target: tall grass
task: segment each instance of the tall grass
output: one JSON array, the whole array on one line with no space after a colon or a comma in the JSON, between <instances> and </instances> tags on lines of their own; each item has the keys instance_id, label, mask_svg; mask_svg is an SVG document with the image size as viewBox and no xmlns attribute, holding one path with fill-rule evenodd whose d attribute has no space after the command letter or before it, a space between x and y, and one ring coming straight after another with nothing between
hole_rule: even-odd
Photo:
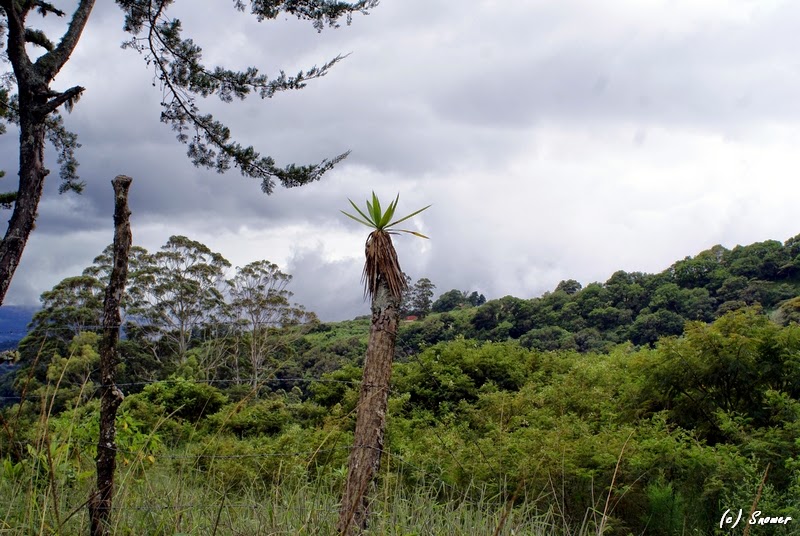
<instances>
[{"instance_id":1,"label":"tall grass","mask_svg":"<svg viewBox=\"0 0 800 536\"><path fill-rule=\"evenodd\" d=\"M113 511L110 520L115 535L289 535L334 534L344 474L329 467L315 476L312 467L297 464L275 465L275 457L245 461L205 457L214 440L207 436L199 443L192 441L169 451L162 450L155 457L148 453L149 438L141 442L142 448L119 450ZM605 509L599 517L600 503L576 526L565 518L555 486L534 496L525 491L494 487L491 493L486 485L472 481L459 491L431 477L409 486L388 462L373 491L368 535L457 535L471 536L550 535L583 536L602 533L607 518ZM24 452L0 459L0 536L47 535L86 535L89 531L89 514L86 505L95 485L93 433L87 431L86 418L97 412L96 401L54 418L53 409L61 378L45 388L33 434L28 433ZM20 421L5 424L25 427ZM83 399L82 387L77 400Z\"/></svg>"},{"instance_id":2,"label":"tall grass","mask_svg":"<svg viewBox=\"0 0 800 536\"><path fill-rule=\"evenodd\" d=\"M266 491L259 484L234 492L213 486L213 479L206 479L189 468L158 463L150 468L148 462L140 460L138 469L130 465L123 469L111 519L114 534L127 535L225 534L270 535L335 534L341 483L333 479L313 481L294 479L276 484ZM442 499L442 489L430 484L410 489L397 483L390 487L380 485L374 494L368 534L401 536L422 535L453 535L476 536L511 535L590 534L588 525L572 533L564 530L554 508L539 509L537 501L520 500L518 505L508 509L495 497L478 493L470 502L453 497ZM91 479L69 483L62 477L56 477L59 504L54 504L54 494L32 475L33 466L24 465L21 472L13 475L4 474L0 486L0 534L12 536L34 534L84 535L88 533L89 519L85 502L91 490Z\"/></svg>"}]
</instances>

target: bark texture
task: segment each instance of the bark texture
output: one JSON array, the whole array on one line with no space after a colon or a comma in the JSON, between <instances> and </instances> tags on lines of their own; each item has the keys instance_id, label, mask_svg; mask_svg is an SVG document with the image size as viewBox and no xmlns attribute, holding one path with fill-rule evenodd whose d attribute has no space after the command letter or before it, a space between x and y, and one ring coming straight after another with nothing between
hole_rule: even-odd
<instances>
[{"instance_id":1,"label":"bark texture","mask_svg":"<svg viewBox=\"0 0 800 536\"><path fill-rule=\"evenodd\" d=\"M5 236L0 244L0 305L5 296L35 222L38 204L42 196L44 181L48 171L44 166L45 124L29 114L20 117L20 166L18 194Z\"/></svg>"},{"instance_id":2,"label":"bark texture","mask_svg":"<svg viewBox=\"0 0 800 536\"><path fill-rule=\"evenodd\" d=\"M112 505L114 486L114 474L116 465L115 420L117 410L124 397L122 393L115 384L115 374L118 361L117 346L121 321L120 312L120 303L126 284L128 268L128 256L132 239L127 198L130 185L132 181L130 177L119 175L112 182L115 194L113 264L109 283L105 294L103 320L103 334L100 344L101 406L99 428L100 428L96 460L97 486L89 504L92 536L105 536L110 534L108 521Z\"/></svg>"},{"instance_id":3,"label":"bark texture","mask_svg":"<svg viewBox=\"0 0 800 536\"><path fill-rule=\"evenodd\" d=\"M374 478L378 474L384 443L388 397L399 315L400 299L393 297L384 281L380 280L372 302L372 322L357 410L354 444L349 457L348 474L340 510L337 532L341 535L352 535L361 534L367 526L369 511L368 493Z\"/></svg>"}]
</instances>

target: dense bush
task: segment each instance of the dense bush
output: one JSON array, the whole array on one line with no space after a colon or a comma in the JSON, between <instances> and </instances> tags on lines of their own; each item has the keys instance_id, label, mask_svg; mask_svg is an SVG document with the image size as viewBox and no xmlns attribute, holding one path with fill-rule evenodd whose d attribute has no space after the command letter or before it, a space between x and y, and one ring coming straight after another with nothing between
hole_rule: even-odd
<instances>
[{"instance_id":1,"label":"dense bush","mask_svg":"<svg viewBox=\"0 0 800 536\"><path fill-rule=\"evenodd\" d=\"M227 401L227 397L216 387L203 383L198 383L181 378L177 378L172 380L150 384L139 395L134 395L162 409L165 414L183 419L192 422L197 422L203 417L217 412Z\"/></svg>"}]
</instances>

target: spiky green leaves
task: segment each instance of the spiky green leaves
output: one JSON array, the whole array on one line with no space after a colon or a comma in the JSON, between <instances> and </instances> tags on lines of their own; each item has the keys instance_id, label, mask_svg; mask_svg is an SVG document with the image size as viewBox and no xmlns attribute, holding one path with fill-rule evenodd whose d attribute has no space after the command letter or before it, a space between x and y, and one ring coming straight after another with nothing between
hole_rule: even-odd
<instances>
[{"instance_id":1,"label":"spiky green leaves","mask_svg":"<svg viewBox=\"0 0 800 536\"><path fill-rule=\"evenodd\" d=\"M360 218L344 211L342 213L352 219L375 230L390 233L397 233L401 232L410 234L427 239L428 237L418 232L404 229L393 229L394 226L407 220L429 208L431 205L422 208L402 218L392 221L394 217L399 198L399 193L394 201L389 204L385 211L382 211L379 200L373 190L372 195L372 202L366 200L366 213L360 209L352 200L347 199L360 216Z\"/></svg>"},{"instance_id":2,"label":"spiky green leaves","mask_svg":"<svg viewBox=\"0 0 800 536\"><path fill-rule=\"evenodd\" d=\"M407 283L398 261L396 252L392 243L391 234L403 232L427 239L428 237L418 232L404 229L394 229L394 226L405 221L427 209L429 205L397 220L393 220L399 199L399 194L383 212L379 199L373 191L371 200L366 200L366 211L362 211L352 200L348 200L359 216L355 216L344 211L342 213L352 219L373 229L367 239L365 246L365 255L366 259L362 277L365 287L365 295L374 298L381 283L385 284L391 296L399 302L402 298L402 294L407 288Z\"/></svg>"}]
</instances>

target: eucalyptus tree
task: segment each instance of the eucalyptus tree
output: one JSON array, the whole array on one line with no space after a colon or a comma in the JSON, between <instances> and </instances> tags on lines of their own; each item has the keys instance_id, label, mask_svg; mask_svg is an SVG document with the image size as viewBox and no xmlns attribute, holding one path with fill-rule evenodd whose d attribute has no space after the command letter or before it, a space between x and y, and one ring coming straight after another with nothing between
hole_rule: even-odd
<instances>
[{"instance_id":1,"label":"eucalyptus tree","mask_svg":"<svg viewBox=\"0 0 800 536\"><path fill-rule=\"evenodd\" d=\"M425 316L431 312L433 297L435 286L428 278L420 278L415 284L413 288L413 293L412 308L413 314L417 315L421 317Z\"/></svg>"},{"instance_id":2,"label":"eucalyptus tree","mask_svg":"<svg viewBox=\"0 0 800 536\"><path fill-rule=\"evenodd\" d=\"M220 319L225 301L223 291L225 270L231 265L221 254L213 252L204 244L183 236L171 236L159 252L151 255L145 267L132 274L131 297L136 297L128 306L128 313L154 337L170 341L179 362L185 361L194 329L203 327Z\"/></svg>"},{"instance_id":3,"label":"eucalyptus tree","mask_svg":"<svg viewBox=\"0 0 800 536\"><path fill-rule=\"evenodd\" d=\"M228 308L233 318L247 330L246 351L251 371L251 385L256 388L266 367L270 351L275 349L283 340L274 333L280 327L304 320L308 316L302 307L289 303L293 294L285 288L293 277L282 272L277 265L266 260L261 260L237 268L236 275L227 282L229 299Z\"/></svg>"},{"instance_id":4,"label":"eucalyptus tree","mask_svg":"<svg viewBox=\"0 0 800 536\"><path fill-rule=\"evenodd\" d=\"M431 312L434 285L428 278L420 278L412 285L411 278L404 274L407 290L404 294L400 310L401 316L413 315L423 317Z\"/></svg>"},{"instance_id":5,"label":"eucalyptus tree","mask_svg":"<svg viewBox=\"0 0 800 536\"><path fill-rule=\"evenodd\" d=\"M345 535L361 533L366 527L369 513L367 495L368 489L379 470L384 438L391 371L403 294L408 288L406 276L402 271L391 238L391 234L408 233L423 238L428 238L417 232L393 227L428 209L429 205L397 220L393 220L400 195L383 212L378 198L373 191L372 202L366 201L366 213L350 201L358 216L342 211L348 217L372 229L366 240L363 279L365 286L365 296L371 299L371 326L357 410L354 443L348 460L348 473L340 509L337 531Z\"/></svg>"},{"instance_id":6,"label":"eucalyptus tree","mask_svg":"<svg viewBox=\"0 0 800 536\"><path fill-rule=\"evenodd\" d=\"M404 317L412 314L413 310L413 288L412 284L413 280L407 274L403 273L403 275L406 285L407 290L408 291L404 292L400 307L400 315Z\"/></svg>"},{"instance_id":7,"label":"eucalyptus tree","mask_svg":"<svg viewBox=\"0 0 800 536\"><path fill-rule=\"evenodd\" d=\"M103 296L104 286L100 281L89 275L66 277L50 290L43 292L40 297L41 307L34 315L27 334L20 342L19 349L22 361L27 365L39 361L42 368L54 354L67 355L70 342L82 332L90 331L99 332L103 309ZM45 372L43 368L39 372Z\"/></svg>"},{"instance_id":8,"label":"eucalyptus tree","mask_svg":"<svg viewBox=\"0 0 800 536\"><path fill-rule=\"evenodd\" d=\"M42 308L33 316L33 326L40 326L53 331L52 336L69 340L82 331L90 331L99 327L102 311L102 298L104 287L101 282L90 276L83 275L66 278L57 284L50 290L43 292L41 296Z\"/></svg>"},{"instance_id":9,"label":"eucalyptus tree","mask_svg":"<svg viewBox=\"0 0 800 536\"><path fill-rule=\"evenodd\" d=\"M0 0L0 45L11 69L3 78L16 93L8 97L7 87L0 91L0 115L19 126L19 181L15 189L0 191L0 207L11 207L12 214L0 246L0 305L4 298L34 226L48 171L45 165L45 150L48 140L57 151L62 191L80 192L84 186L78 175L75 151L79 146L76 135L66 129L59 109L72 110L86 89L79 85L56 90L55 79L70 59L92 14L96 0L79 0L70 14L46 0ZM323 76L344 57L337 56L320 66L314 66L291 77L282 72L271 78L252 66L240 71L203 64L202 49L193 39L184 36L181 21L168 14L176 0L115 0L125 14L124 30L132 36L123 46L138 52L153 72L154 84L163 93L160 120L175 130L178 141L187 145L187 154L194 165L222 172L236 166L244 176L259 180L263 191L269 195L277 182L286 187L299 186L316 180L344 157L346 153L309 165L278 166L273 158L235 141L228 127L200 108L196 100L214 95L225 103L252 95L269 98L283 91L303 88L308 81ZM326 26L336 27L343 17L348 24L355 12L367 13L379 0L340 1L336 0L234 0L233 7L240 11L248 10L260 21L271 20L285 14L309 21L320 31ZM30 15L69 18L61 37L56 42L28 21Z\"/></svg>"},{"instance_id":10,"label":"eucalyptus tree","mask_svg":"<svg viewBox=\"0 0 800 536\"><path fill-rule=\"evenodd\" d=\"M36 354L44 350L47 355L52 355L54 351L64 353L69 343L82 332L99 332L103 311L103 293L109 281L113 262L113 245L109 245L93 261L92 265L84 269L81 275L68 277L59 282L51 289L42 293L40 297L41 307L34 315L28 333L21 343L21 353L25 361L31 361ZM150 257L144 248L133 246L129 256L129 268L132 273L137 273L144 268ZM124 319L131 302L135 301L129 290L122 295L122 314Z\"/></svg>"}]
</instances>

